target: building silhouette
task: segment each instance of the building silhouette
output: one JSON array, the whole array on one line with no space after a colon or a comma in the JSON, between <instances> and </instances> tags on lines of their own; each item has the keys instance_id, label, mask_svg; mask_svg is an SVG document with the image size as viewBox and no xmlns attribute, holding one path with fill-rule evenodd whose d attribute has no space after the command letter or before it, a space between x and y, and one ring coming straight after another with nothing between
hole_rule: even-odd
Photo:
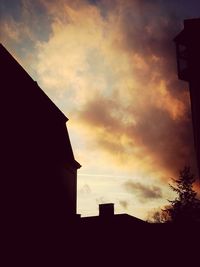
<instances>
[{"instance_id":1,"label":"building silhouette","mask_svg":"<svg viewBox=\"0 0 200 267\"><path fill-rule=\"evenodd\" d=\"M200 71L199 67L200 61L200 39L199 35L200 31L200 18L196 19L189 19L184 21L184 29L176 36L174 40L176 44L178 75L179 79L185 81L189 82L190 97L191 101L191 106L193 127L194 141L196 154L197 164L199 172L199 178L200 176Z\"/></svg>"},{"instance_id":2,"label":"building silhouette","mask_svg":"<svg viewBox=\"0 0 200 267\"><path fill-rule=\"evenodd\" d=\"M2 178L5 183L4 192L4 206L8 223L12 225L17 225L21 228L34 226L35 229L43 231L45 229L60 228L67 223L76 217L77 171L81 166L75 159L73 153L66 125L67 118L56 106L41 89L38 85L2 45L0 45L1 96L2 115L3 119L1 123L1 133L3 144L1 151L3 173Z\"/></svg>"},{"instance_id":3,"label":"building silhouette","mask_svg":"<svg viewBox=\"0 0 200 267\"><path fill-rule=\"evenodd\" d=\"M1 179L3 202L1 213L1 218L5 223L2 229L6 236L3 246L10 248L6 260L8 266L18 265L23 266L137 266L161 266L157 259L157 254L167 262L171 263L171 259L166 254L170 245L170 249L176 251L178 260L180 253L184 254L185 242L191 245L193 234L197 235L195 226L187 232L185 228L181 228L168 224L151 224L126 214L114 214L114 203L100 204L99 209L99 216L81 218L76 212L77 184L77 171L81 166L74 157L66 125L67 119L36 83L4 47L0 45L1 100L2 119L1 124ZM194 246L191 251L194 253Z\"/></svg>"},{"instance_id":4,"label":"building silhouette","mask_svg":"<svg viewBox=\"0 0 200 267\"><path fill-rule=\"evenodd\" d=\"M85 218L81 218L77 213L76 209L77 193L77 171L81 166L75 159L73 153L66 125L68 119L56 106L41 89L38 85L2 45L0 45L1 78L2 92L2 99L4 106L4 118L2 126L3 131L4 149L2 153L4 172L4 178L6 182L5 190L7 217L10 223L18 224L21 227L26 221L26 227L34 225L38 229L45 225L45 228L64 229L66 225L72 224L88 228L84 225L96 225L102 227L115 219L115 224L121 222L129 221L137 224L145 222L127 214L114 215L114 204L111 203L99 205L99 216L94 216Z\"/></svg>"}]
</instances>

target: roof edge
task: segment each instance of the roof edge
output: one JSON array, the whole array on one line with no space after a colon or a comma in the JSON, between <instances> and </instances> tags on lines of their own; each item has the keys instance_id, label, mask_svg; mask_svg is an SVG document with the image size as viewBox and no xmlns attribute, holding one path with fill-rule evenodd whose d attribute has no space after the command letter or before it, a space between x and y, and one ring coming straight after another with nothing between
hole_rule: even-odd
<instances>
[{"instance_id":1,"label":"roof edge","mask_svg":"<svg viewBox=\"0 0 200 267\"><path fill-rule=\"evenodd\" d=\"M57 113L58 113L65 123L69 120L65 115L55 104L48 96L40 87L36 81L34 80L33 79L29 74L22 66L14 57L4 46L1 42L0 44L0 50L2 50L2 51L6 56L7 57L8 57L15 62L16 65L26 74L27 78L37 86L40 91L42 95L46 97L52 105Z\"/></svg>"}]
</instances>

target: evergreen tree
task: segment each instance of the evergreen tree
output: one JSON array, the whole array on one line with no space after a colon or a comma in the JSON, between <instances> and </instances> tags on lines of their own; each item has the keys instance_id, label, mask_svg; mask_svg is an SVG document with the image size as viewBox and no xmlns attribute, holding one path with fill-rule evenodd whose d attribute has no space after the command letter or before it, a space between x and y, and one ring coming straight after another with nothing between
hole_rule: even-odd
<instances>
[{"instance_id":1,"label":"evergreen tree","mask_svg":"<svg viewBox=\"0 0 200 267\"><path fill-rule=\"evenodd\" d=\"M180 171L179 179L175 180L173 178L174 185L170 185L171 189L178 194L175 200L170 201L169 199L170 205L162 211L168 215L166 217L170 218L170 221L175 222L179 222L183 223L190 222L200 222L200 200L196 197L197 193L193 190L193 183L195 182L195 178L193 174L191 172L190 167L185 167L184 169Z\"/></svg>"}]
</instances>

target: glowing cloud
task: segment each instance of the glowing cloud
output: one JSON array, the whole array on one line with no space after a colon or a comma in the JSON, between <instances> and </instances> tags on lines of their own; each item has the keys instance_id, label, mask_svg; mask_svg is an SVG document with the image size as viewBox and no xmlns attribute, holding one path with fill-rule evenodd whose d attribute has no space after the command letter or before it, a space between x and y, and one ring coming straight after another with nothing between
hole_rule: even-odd
<instances>
[{"instance_id":1,"label":"glowing cloud","mask_svg":"<svg viewBox=\"0 0 200 267\"><path fill-rule=\"evenodd\" d=\"M162 201L170 194L167 190L167 181L181 168L187 163L194 166L192 132L190 113L189 96L185 88L177 81L175 56L172 40L181 27L181 20L172 14L170 5L166 4L161 5L159 1L85 1L66 1L62 0L54 1L40 0L32 2L23 0L21 7L20 19L16 20L11 16L5 16L1 23L3 30L1 34L1 39L22 62L39 84L70 119L69 124L69 130L76 156L83 166L81 173L96 173L94 180L89 176L79 176L79 192L84 204L101 199L119 202L118 211L124 207L131 213L143 217L149 208L160 206ZM108 172L106 186L102 187L98 184L97 176ZM133 198L138 207L131 205L130 195L124 188L124 183L133 193ZM129 178L111 179L108 175L129 176ZM117 189L112 193L111 187L115 184ZM142 212L141 210L141 196L144 200ZM151 198L151 203L146 203L145 198ZM89 206L94 211L94 203ZM159 186L154 186L155 181ZM87 214L92 212L87 210ZM19 49L20 45L24 48Z\"/></svg>"}]
</instances>

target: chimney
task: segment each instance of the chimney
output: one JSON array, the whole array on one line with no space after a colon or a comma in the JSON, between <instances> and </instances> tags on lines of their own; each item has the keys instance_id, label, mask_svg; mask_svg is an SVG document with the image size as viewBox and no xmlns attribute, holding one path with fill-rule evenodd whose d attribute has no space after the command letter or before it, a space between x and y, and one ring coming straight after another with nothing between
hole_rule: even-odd
<instances>
[{"instance_id":1,"label":"chimney","mask_svg":"<svg viewBox=\"0 0 200 267\"><path fill-rule=\"evenodd\" d=\"M107 203L105 204L99 204L99 216L101 217L105 217L103 218L114 216L114 204L112 203Z\"/></svg>"}]
</instances>

